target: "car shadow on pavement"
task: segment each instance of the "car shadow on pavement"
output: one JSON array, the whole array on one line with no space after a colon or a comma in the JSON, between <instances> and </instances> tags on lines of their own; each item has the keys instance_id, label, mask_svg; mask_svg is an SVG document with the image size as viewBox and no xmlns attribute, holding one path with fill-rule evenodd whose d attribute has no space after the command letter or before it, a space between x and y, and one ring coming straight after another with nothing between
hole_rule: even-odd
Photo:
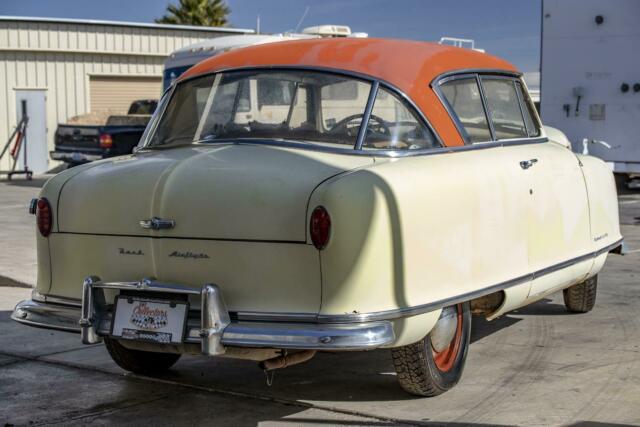
<instances>
[{"instance_id":1,"label":"car shadow on pavement","mask_svg":"<svg viewBox=\"0 0 640 427\"><path fill-rule=\"evenodd\" d=\"M564 304L559 304L548 298L545 298L535 303L513 311L512 314L517 315L532 316L541 315L561 315L565 316L577 314L568 311Z\"/></svg>"},{"instance_id":2,"label":"car shadow on pavement","mask_svg":"<svg viewBox=\"0 0 640 427\"><path fill-rule=\"evenodd\" d=\"M490 321L481 316L474 316L473 318L471 332L471 344L477 342L486 337L498 332L503 329L510 327L522 320L506 315Z\"/></svg>"}]
</instances>

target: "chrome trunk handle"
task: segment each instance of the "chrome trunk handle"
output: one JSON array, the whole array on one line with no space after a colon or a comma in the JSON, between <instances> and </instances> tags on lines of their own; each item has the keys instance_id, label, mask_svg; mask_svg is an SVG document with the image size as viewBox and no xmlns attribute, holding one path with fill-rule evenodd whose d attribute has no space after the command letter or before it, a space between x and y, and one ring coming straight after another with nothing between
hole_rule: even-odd
<instances>
[{"instance_id":1,"label":"chrome trunk handle","mask_svg":"<svg viewBox=\"0 0 640 427\"><path fill-rule=\"evenodd\" d=\"M525 170L529 168L538 162L538 159L532 158L534 159L526 160L522 161L519 163L521 168Z\"/></svg>"}]
</instances>

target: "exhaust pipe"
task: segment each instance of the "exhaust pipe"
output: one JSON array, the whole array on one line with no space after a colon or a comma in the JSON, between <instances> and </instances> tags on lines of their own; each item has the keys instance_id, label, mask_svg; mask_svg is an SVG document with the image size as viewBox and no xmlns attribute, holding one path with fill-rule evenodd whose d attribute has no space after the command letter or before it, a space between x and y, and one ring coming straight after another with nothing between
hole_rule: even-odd
<instances>
[{"instance_id":1,"label":"exhaust pipe","mask_svg":"<svg viewBox=\"0 0 640 427\"><path fill-rule=\"evenodd\" d=\"M316 350L306 350L290 354L287 354L286 351L280 356L265 360L259 363L260 369L267 371L271 371L302 363L308 361L316 354Z\"/></svg>"}]
</instances>

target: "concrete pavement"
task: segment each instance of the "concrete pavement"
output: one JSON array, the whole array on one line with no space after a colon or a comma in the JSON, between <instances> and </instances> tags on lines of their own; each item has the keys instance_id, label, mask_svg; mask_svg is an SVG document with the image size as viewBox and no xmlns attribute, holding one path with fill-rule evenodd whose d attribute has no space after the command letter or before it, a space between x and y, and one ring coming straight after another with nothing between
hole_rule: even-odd
<instances>
[{"instance_id":1,"label":"concrete pavement","mask_svg":"<svg viewBox=\"0 0 640 427\"><path fill-rule=\"evenodd\" d=\"M591 313L573 316L565 311L560 294L491 322L474 317L471 346L463 379L455 389L436 398L424 399L407 395L398 387L388 351L380 350L364 353L320 354L309 362L277 372L272 387L267 387L263 373L252 362L200 357L183 357L170 373L154 379L125 374L109 358L103 346L83 346L76 335L29 328L8 320L14 303L27 297L30 290L0 286L0 424L31 425L56 424L132 424L151 423L163 425L271 425L388 425L402 423L416 425L640 425L640 320L637 315L640 303L640 194L628 193L620 197L623 234L634 252L624 257L610 256L600 279L597 305ZM38 189L0 183L0 206L17 206L0 210L0 274L28 282L36 258L33 253L17 266L5 242L16 242L25 254L33 250L33 217L26 214L25 203Z\"/></svg>"}]
</instances>

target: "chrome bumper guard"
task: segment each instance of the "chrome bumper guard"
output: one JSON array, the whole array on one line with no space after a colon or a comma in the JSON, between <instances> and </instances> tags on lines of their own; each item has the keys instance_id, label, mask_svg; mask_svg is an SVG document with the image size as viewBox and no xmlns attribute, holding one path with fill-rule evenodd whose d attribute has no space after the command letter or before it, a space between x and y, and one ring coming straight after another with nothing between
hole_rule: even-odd
<instances>
[{"instance_id":1,"label":"chrome bumper guard","mask_svg":"<svg viewBox=\"0 0 640 427\"><path fill-rule=\"evenodd\" d=\"M155 292L201 296L200 319L192 317L188 319L184 343L200 344L202 355L224 355L226 346L288 349L341 350L363 350L376 348L392 343L395 339L392 323L388 321L353 323L324 323L232 321L219 288L213 284L206 284L200 290L180 285L157 282L147 279L137 282L102 282L96 277L89 277L83 283L82 305L65 304L58 302L39 301L35 299L23 301L17 305L11 317L15 321L33 326L72 332L80 332L83 344L93 344L101 342L103 336L109 336L111 329L112 313L108 310L104 293L105 289Z\"/></svg>"}]
</instances>

